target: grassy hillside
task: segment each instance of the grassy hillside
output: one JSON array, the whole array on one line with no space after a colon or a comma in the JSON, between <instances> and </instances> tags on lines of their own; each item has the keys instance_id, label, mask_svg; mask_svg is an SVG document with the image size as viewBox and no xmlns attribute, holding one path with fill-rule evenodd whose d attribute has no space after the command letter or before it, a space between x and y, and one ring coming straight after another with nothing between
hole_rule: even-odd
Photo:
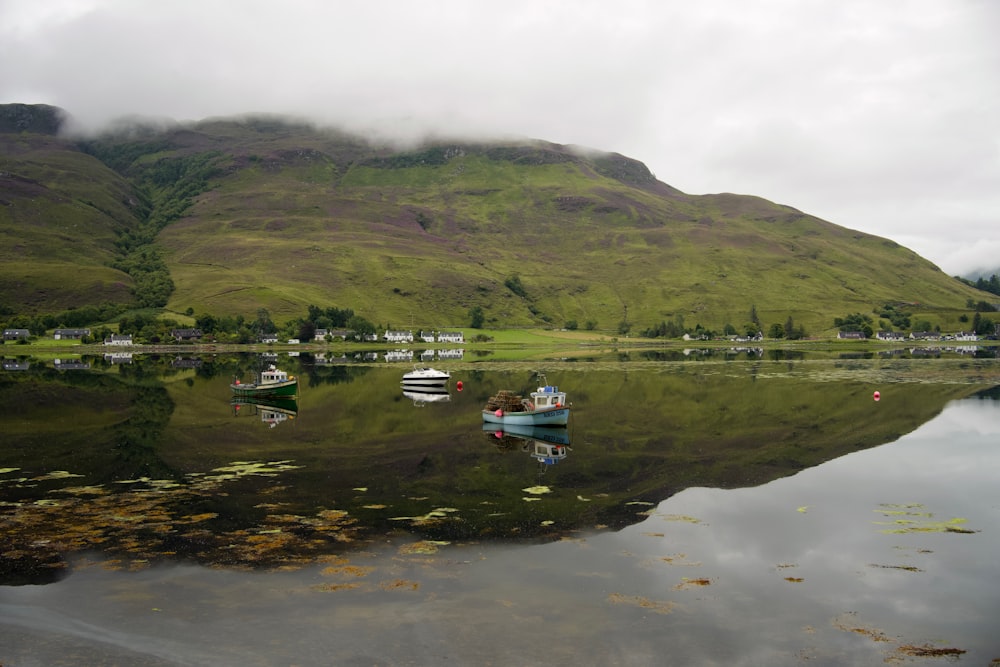
<instances>
[{"instance_id":1,"label":"grassy hillside","mask_svg":"<svg viewBox=\"0 0 1000 667\"><path fill-rule=\"evenodd\" d=\"M80 152L70 143L52 136L30 133L0 133L0 306L20 312L54 312L81 305L131 301L130 289L132 282L128 274L110 267L116 256L115 242L120 232L136 225L138 220L132 209L137 201L129 183L99 161Z\"/></svg>"},{"instance_id":2,"label":"grassy hillside","mask_svg":"<svg viewBox=\"0 0 1000 667\"><path fill-rule=\"evenodd\" d=\"M760 198L727 194L690 196L657 181L643 164L619 155L594 153L542 142L431 144L407 150L369 144L355 137L270 118L240 118L161 128L132 127L82 145L102 166L67 142L63 152L77 156L76 178L92 180L93 191L120 203L116 188L133 187L148 198L156 244L175 287L165 304L171 311L250 315L265 306L278 322L302 315L307 304L346 306L373 322L420 328L468 325L470 308L480 306L490 327L587 325L611 331L627 320L636 332L681 315L688 326L744 325L753 305L765 326L791 318L814 334L832 330L832 318L898 301L945 329L957 329L968 300L985 297L894 242L841 227ZM69 273L73 236L39 239L39 252ZM50 163L41 158L3 169L35 179ZM83 275L106 284L107 269L96 252ZM129 215L108 205L105 224L111 229ZM16 234L17 222L0 217L0 233ZM0 286L23 272L0 268ZM14 302L18 307L39 308L38 297ZM31 135L7 135L4 141L32 141Z\"/></svg>"}]
</instances>

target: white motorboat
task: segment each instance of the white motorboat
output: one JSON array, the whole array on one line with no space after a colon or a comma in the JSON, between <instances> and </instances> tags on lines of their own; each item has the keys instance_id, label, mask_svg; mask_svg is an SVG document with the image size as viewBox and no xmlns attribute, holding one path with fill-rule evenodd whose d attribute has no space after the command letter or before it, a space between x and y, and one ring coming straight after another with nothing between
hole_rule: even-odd
<instances>
[{"instance_id":1,"label":"white motorboat","mask_svg":"<svg viewBox=\"0 0 1000 667\"><path fill-rule=\"evenodd\" d=\"M450 374L447 372L428 367L423 367L415 366L413 370L403 375L401 382L404 385L411 387L435 387L444 386L450 378Z\"/></svg>"}]
</instances>

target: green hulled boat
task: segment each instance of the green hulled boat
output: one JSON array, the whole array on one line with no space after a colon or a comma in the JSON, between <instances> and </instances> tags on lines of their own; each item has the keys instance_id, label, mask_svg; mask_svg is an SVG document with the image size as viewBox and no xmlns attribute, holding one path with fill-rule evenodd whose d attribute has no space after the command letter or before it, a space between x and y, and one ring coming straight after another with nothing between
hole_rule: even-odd
<instances>
[{"instance_id":1,"label":"green hulled boat","mask_svg":"<svg viewBox=\"0 0 1000 667\"><path fill-rule=\"evenodd\" d=\"M260 373L256 382L242 383L238 378L229 386L235 397L250 397L263 398L267 397L294 398L297 394L297 379L286 372L271 365L268 369Z\"/></svg>"}]
</instances>

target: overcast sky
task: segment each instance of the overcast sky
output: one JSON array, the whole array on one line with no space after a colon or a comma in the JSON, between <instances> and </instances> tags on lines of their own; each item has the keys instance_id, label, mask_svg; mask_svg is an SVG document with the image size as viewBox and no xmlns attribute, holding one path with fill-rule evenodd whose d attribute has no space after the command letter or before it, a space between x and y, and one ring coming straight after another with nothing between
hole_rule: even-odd
<instances>
[{"instance_id":1,"label":"overcast sky","mask_svg":"<svg viewBox=\"0 0 1000 667\"><path fill-rule=\"evenodd\" d=\"M250 112L287 113L390 136L433 130L491 136L521 136L621 153L644 162L663 181L690 194L729 192L759 195L847 227L891 238L931 260L949 274L1000 270L1000 2L992 0L673 0L587 2L583 0L0 0L0 102L46 103L62 107L86 127L135 113L185 120Z\"/></svg>"}]
</instances>

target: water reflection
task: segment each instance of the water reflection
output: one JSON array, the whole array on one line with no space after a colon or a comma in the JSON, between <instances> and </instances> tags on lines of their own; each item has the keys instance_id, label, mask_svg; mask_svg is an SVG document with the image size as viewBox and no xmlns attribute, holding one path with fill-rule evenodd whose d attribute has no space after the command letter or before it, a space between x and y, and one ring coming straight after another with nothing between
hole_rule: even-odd
<instances>
[{"instance_id":1,"label":"water reflection","mask_svg":"<svg viewBox=\"0 0 1000 667\"><path fill-rule=\"evenodd\" d=\"M402 392L403 396L412 401L415 407L424 407L429 403L440 403L450 401L451 397L447 388L442 387L412 386L402 385Z\"/></svg>"},{"instance_id":2,"label":"water reflection","mask_svg":"<svg viewBox=\"0 0 1000 667\"><path fill-rule=\"evenodd\" d=\"M634 519L617 531L591 525L554 540L439 540L399 532L357 551L320 557L265 574L218 567L128 565L99 551L78 553L73 575L53 586L0 588L0 640L5 664L125 664L143 666L198 664L411 664L802 665L938 664L960 658L961 664L988 665L997 659L995 620L999 615L1000 519L996 506L995 471L1000 464L1000 405L994 392L952 402L920 427L890 443L850 453L758 486L735 488L690 486L659 502L627 502ZM548 522L557 503L576 502L561 481L531 488L521 479L521 496L534 497L532 523ZM300 530L287 523L253 532L255 540L226 547L237 552ZM258 489L257 503L274 502L268 491L299 470L274 465L256 472L276 475ZM895 384L886 391L888 401L917 400ZM441 505L424 520L451 515L454 507ZM525 459L490 452L490 461ZM575 454L551 469L577 465ZM197 499L192 499L190 520L197 525ZM230 467L217 476L250 474ZM600 456L600 448L587 444L588 455Z\"/></svg>"},{"instance_id":3,"label":"water reflection","mask_svg":"<svg viewBox=\"0 0 1000 667\"><path fill-rule=\"evenodd\" d=\"M274 428L280 424L293 420L298 416L298 405L296 399L283 399L279 398L259 399L248 397L234 397L231 401L233 416L251 416L258 419L270 428Z\"/></svg>"},{"instance_id":4,"label":"water reflection","mask_svg":"<svg viewBox=\"0 0 1000 667\"><path fill-rule=\"evenodd\" d=\"M643 519L637 512L692 487L733 488L760 485L844 455L895 440L936 416L949 401L970 395L998 374L994 363L863 359L699 362L695 364L546 362L547 375L574 396L574 413L563 443L510 429L483 431L481 406L501 388L523 393L536 387L536 365L457 365L450 372L465 390L417 395L399 385L399 366L382 363L331 364L307 355L280 361L303 380L295 406L230 402L229 379L276 359L242 355L148 355L119 366L96 356L89 367L63 373L44 361L17 363L0 377L0 398L8 408L0 461L0 495L5 524L0 543L3 582L49 581L63 572L73 555L92 551L133 568L173 559L236 567L297 566L335 555L359 552L400 531L427 540L559 540L584 529L618 530ZM551 494L525 493L541 471ZM872 404L872 387L881 387L881 402ZM519 456L499 455L506 447Z\"/></svg>"},{"instance_id":5,"label":"water reflection","mask_svg":"<svg viewBox=\"0 0 1000 667\"><path fill-rule=\"evenodd\" d=\"M563 461L571 451L569 429L559 427L507 424L501 425L484 423L482 427L492 445L501 452L518 451L527 453L539 463L539 474L544 474L548 467Z\"/></svg>"}]
</instances>

